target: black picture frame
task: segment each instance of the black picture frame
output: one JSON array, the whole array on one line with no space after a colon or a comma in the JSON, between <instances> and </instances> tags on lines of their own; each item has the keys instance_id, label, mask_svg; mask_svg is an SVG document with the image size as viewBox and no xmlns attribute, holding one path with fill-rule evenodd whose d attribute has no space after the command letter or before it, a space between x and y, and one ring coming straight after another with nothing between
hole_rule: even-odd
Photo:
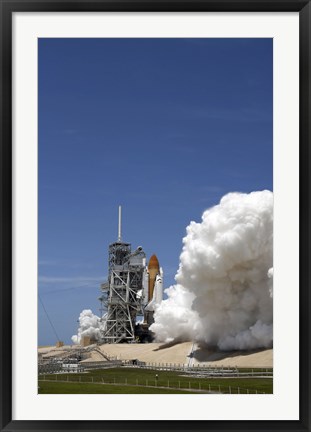
<instances>
[{"instance_id":1,"label":"black picture frame","mask_svg":"<svg viewBox=\"0 0 311 432\"><path fill-rule=\"evenodd\" d=\"M311 431L310 412L310 362L310 225L310 142L311 132L310 128L311 74L310 38L311 10L310 1L300 0L136 0L95 0L91 1L79 0L68 1L54 0L0 0L1 38L1 125L0 159L1 163L1 255L0 265L1 285L0 296L1 318L0 398L1 402L1 431L33 431L37 430L50 431L80 430L95 431L102 430L107 431L158 430L163 432L170 429L182 431L198 430L219 431L245 430L252 431ZM299 421L183 421L64 421L12 421L12 251L12 93L12 13L17 12L75 12L111 11L118 12L130 11L197 12L203 11L226 12L299 12L300 64L300 135L299 154L300 166L299 171L300 188L299 192L300 206L299 240L300 264L299 320L300 331L299 336L300 348L299 373L300 410Z\"/></svg>"}]
</instances>

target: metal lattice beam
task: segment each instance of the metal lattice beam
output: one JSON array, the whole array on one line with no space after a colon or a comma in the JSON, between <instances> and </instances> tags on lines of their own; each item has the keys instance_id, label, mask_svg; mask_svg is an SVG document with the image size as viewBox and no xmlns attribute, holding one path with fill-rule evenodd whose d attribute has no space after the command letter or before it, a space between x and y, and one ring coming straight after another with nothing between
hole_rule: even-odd
<instances>
[{"instance_id":1,"label":"metal lattice beam","mask_svg":"<svg viewBox=\"0 0 311 432\"><path fill-rule=\"evenodd\" d=\"M109 246L109 274L108 283L102 285L102 291L108 293L101 298L107 309L107 313L103 320L104 324L102 332L102 341L108 343L117 343L123 341L135 341L135 330L136 316L143 313L143 296L138 294L143 291L143 277L145 269L145 254L141 248L139 248L131 254L131 244L118 241Z\"/></svg>"}]
</instances>

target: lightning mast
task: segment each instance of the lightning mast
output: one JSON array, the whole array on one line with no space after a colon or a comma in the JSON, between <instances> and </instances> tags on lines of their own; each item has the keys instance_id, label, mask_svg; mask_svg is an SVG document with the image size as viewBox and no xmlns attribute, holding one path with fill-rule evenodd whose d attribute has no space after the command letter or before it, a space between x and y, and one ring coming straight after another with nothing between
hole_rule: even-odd
<instances>
[{"instance_id":1,"label":"lightning mast","mask_svg":"<svg viewBox=\"0 0 311 432\"><path fill-rule=\"evenodd\" d=\"M102 342L109 343L129 342L135 340L135 331L136 315L143 315L143 282L146 265L145 253L140 246L133 252L131 252L131 244L122 241L121 226L121 206L119 206L118 235L118 241L109 245L108 275L108 282L101 285L101 289L103 293L101 299L107 309L107 313L102 318L103 323L102 338Z\"/></svg>"}]
</instances>

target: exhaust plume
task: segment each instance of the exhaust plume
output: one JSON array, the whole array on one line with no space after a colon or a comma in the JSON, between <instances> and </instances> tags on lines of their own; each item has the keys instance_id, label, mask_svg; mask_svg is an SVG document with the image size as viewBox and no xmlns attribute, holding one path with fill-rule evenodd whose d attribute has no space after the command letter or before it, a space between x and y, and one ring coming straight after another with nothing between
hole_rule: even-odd
<instances>
[{"instance_id":1,"label":"exhaust plume","mask_svg":"<svg viewBox=\"0 0 311 432\"><path fill-rule=\"evenodd\" d=\"M92 310L86 309L81 312L79 318L79 326L77 335L73 335L71 339L74 344L80 344L82 338L85 336L92 337L90 339L99 340L100 334L100 318L92 313Z\"/></svg>"},{"instance_id":2,"label":"exhaust plume","mask_svg":"<svg viewBox=\"0 0 311 432\"><path fill-rule=\"evenodd\" d=\"M159 305L154 316L155 321L151 328L158 341L191 340L217 347L222 350L243 350L272 346L273 334L273 298L273 193L267 190L248 194L230 193L221 198L220 204L203 212L202 223L191 222L187 229L187 234L183 241L184 246L180 258L180 265L175 279L177 283L166 290L168 298Z\"/></svg>"}]
</instances>

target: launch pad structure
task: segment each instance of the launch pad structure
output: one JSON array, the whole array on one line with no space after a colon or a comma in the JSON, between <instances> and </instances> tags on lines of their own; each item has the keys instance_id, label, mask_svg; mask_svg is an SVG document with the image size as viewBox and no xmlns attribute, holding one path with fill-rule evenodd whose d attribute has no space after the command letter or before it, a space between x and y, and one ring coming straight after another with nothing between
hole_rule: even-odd
<instances>
[{"instance_id":1,"label":"launch pad structure","mask_svg":"<svg viewBox=\"0 0 311 432\"><path fill-rule=\"evenodd\" d=\"M121 207L119 207L119 217L118 240L109 245L108 272L108 281L101 285L102 296L99 298L107 312L101 318L102 323L101 342L106 343L135 342L137 339L137 328L140 327L140 335L144 334L148 336L148 327L151 322L150 318L151 312L147 312L148 303L155 303L155 299L151 302L149 274L146 265L146 255L141 246L132 252L130 243L123 242L121 235ZM157 300L162 298L162 278L161 284L157 290ZM139 326L136 323L137 316L145 317L144 323ZM150 306L152 311L154 306Z\"/></svg>"}]
</instances>

